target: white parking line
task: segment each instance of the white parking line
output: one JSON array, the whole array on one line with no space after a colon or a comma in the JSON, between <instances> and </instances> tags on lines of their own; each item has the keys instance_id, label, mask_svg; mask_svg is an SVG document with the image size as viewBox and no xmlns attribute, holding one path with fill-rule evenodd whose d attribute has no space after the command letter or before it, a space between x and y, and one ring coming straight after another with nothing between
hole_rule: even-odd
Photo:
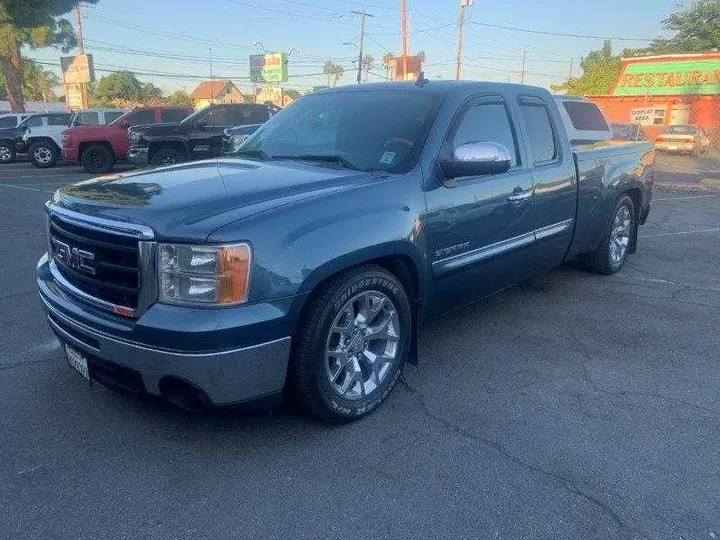
<instances>
[{"instance_id":1,"label":"white parking line","mask_svg":"<svg viewBox=\"0 0 720 540\"><path fill-rule=\"evenodd\" d=\"M662 201L683 200L692 199L720 197L720 194L710 194L708 195L697 195L693 196L673 197L654 198L653 201Z\"/></svg>"},{"instance_id":2,"label":"white parking line","mask_svg":"<svg viewBox=\"0 0 720 540\"><path fill-rule=\"evenodd\" d=\"M26 187L13 185L5 184L0 183L0 187L12 188L31 191L51 194L53 192L52 190L48 190Z\"/></svg>"},{"instance_id":3,"label":"white parking line","mask_svg":"<svg viewBox=\"0 0 720 540\"><path fill-rule=\"evenodd\" d=\"M683 231L667 233L660 233L656 234L644 235L640 236L641 239L650 238L671 236L682 235L697 234L717 232L720 232L720 228L711 228L709 229L699 229L687 231Z\"/></svg>"}]
</instances>

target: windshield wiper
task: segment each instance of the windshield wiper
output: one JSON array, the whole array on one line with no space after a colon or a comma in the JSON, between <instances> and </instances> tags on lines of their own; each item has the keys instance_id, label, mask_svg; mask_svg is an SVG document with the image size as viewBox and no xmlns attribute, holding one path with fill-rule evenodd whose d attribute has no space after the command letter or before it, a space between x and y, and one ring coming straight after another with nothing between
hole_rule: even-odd
<instances>
[{"instance_id":1,"label":"windshield wiper","mask_svg":"<svg viewBox=\"0 0 720 540\"><path fill-rule=\"evenodd\" d=\"M254 157L258 158L262 160L270 160L271 156L264 151L260 149L240 149L235 151L230 155L235 156L246 156L251 158Z\"/></svg>"},{"instance_id":2,"label":"windshield wiper","mask_svg":"<svg viewBox=\"0 0 720 540\"><path fill-rule=\"evenodd\" d=\"M298 155L274 155L272 159L292 159L301 160L322 161L330 163L338 163L351 170L359 170L359 168L344 157L339 155L325 154L302 154Z\"/></svg>"}]
</instances>

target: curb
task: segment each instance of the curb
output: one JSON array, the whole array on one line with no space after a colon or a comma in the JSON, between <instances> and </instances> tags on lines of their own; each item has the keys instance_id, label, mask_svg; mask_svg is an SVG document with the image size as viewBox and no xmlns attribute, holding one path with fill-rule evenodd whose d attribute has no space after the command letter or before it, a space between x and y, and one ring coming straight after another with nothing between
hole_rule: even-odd
<instances>
[{"instance_id":1,"label":"curb","mask_svg":"<svg viewBox=\"0 0 720 540\"><path fill-rule=\"evenodd\" d=\"M661 183L655 182L654 189L672 192L693 193L720 193L720 186L716 185L703 185L695 183Z\"/></svg>"}]
</instances>

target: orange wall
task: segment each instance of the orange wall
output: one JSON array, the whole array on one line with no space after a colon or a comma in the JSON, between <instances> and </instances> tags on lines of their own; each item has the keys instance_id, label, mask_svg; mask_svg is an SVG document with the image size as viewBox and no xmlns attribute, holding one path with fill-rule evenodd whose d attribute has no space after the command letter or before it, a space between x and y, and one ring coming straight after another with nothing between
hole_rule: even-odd
<instances>
[{"instance_id":1,"label":"orange wall","mask_svg":"<svg viewBox=\"0 0 720 540\"><path fill-rule=\"evenodd\" d=\"M609 122L631 122L631 110L635 108L666 106L665 124L657 126L642 126L652 141L670 123L672 110L674 105L686 103L690 105L690 118L689 122L700 126L710 133L715 145L720 145L720 96L712 96L706 95L694 96L587 96L590 100L596 103L603 111Z\"/></svg>"}]
</instances>

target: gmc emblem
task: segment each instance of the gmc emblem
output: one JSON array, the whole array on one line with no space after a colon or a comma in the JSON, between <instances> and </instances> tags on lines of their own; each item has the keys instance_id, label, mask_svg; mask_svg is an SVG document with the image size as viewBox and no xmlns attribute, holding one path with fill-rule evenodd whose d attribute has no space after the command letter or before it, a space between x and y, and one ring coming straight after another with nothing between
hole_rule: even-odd
<instances>
[{"instance_id":1,"label":"gmc emblem","mask_svg":"<svg viewBox=\"0 0 720 540\"><path fill-rule=\"evenodd\" d=\"M95 254L87 251L72 247L63 242L53 238L52 241L55 246L55 258L70 268L84 272L94 276L97 270L90 264L95 258Z\"/></svg>"}]
</instances>

